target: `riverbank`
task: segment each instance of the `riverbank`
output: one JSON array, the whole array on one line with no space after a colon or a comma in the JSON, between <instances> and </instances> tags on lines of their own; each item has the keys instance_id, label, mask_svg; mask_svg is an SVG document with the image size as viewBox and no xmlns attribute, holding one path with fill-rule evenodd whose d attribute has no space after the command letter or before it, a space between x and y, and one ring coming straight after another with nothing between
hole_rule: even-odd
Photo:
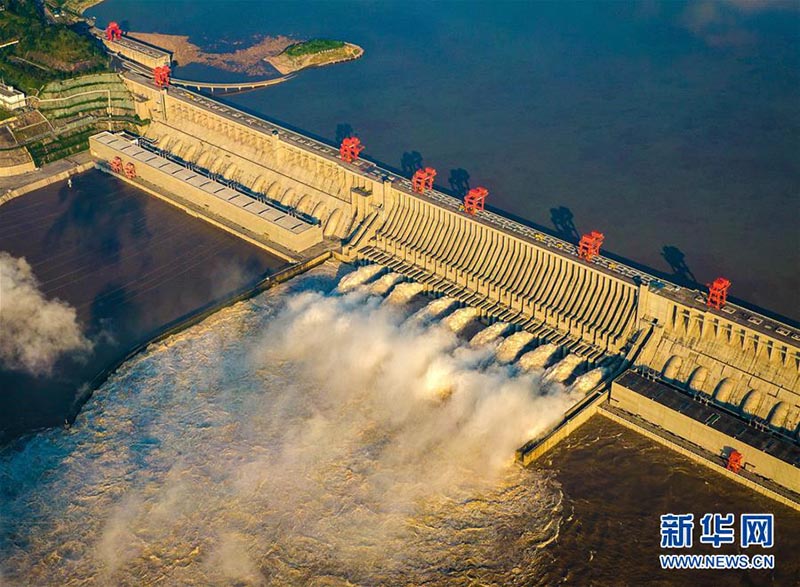
<instances>
[{"instance_id":1,"label":"riverbank","mask_svg":"<svg viewBox=\"0 0 800 587\"><path fill-rule=\"evenodd\" d=\"M223 53L208 52L203 50L189 40L189 36L157 33L129 32L128 36L171 52L174 60L178 66L185 66L191 64L199 64L231 72L262 76L272 73L267 65L268 59L279 55L288 47L296 43L294 39L285 36L265 37L250 46Z\"/></svg>"},{"instance_id":2,"label":"riverbank","mask_svg":"<svg viewBox=\"0 0 800 587\"><path fill-rule=\"evenodd\" d=\"M95 344L90 354L80 360L65 356L55 364L50 376L36 376L28 372L0 367L0 442L30 431L61 424L73 417L96 375L165 328L288 267L287 261L188 214L108 174L92 169L74 178L70 189L64 181L54 183L55 173L47 178L51 185L5 203L0 210L0 249L16 259L23 258L30 265L42 296L49 300L58 299L73 308L82 333Z\"/></svg>"},{"instance_id":3,"label":"riverbank","mask_svg":"<svg viewBox=\"0 0 800 587\"><path fill-rule=\"evenodd\" d=\"M63 10L68 10L76 14L81 15L88 9L101 3L104 0L65 0L62 6Z\"/></svg>"},{"instance_id":4,"label":"riverbank","mask_svg":"<svg viewBox=\"0 0 800 587\"><path fill-rule=\"evenodd\" d=\"M94 161L90 154L86 151L64 159L59 160L32 171L19 175L0 177L0 206L18 197L61 181L65 181L72 176L82 173L94 167Z\"/></svg>"}]
</instances>

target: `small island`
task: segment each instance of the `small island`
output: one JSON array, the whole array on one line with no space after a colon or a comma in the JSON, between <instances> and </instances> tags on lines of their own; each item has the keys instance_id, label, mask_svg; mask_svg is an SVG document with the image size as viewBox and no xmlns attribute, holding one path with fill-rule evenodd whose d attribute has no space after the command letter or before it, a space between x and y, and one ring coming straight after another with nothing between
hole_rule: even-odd
<instances>
[{"instance_id":1,"label":"small island","mask_svg":"<svg viewBox=\"0 0 800 587\"><path fill-rule=\"evenodd\" d=\"M312 40L296 43L291 45L278 55L267 57L266 60L283 75L296 72L309 67L317 67L357 59L363 55L364 50L359 46L341 41L322 39L312 39Z\"/></svg>"}]
</instances>

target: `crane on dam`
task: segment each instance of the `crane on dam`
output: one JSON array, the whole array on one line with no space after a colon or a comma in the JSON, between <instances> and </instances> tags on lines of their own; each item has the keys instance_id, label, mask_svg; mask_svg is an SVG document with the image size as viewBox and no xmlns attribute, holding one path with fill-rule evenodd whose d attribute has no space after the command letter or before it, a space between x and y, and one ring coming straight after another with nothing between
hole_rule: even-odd
<instances>
[{"instance_id":1,"label":"crane on dam","mask_svg":"<svg viewBox=\"0 0 800 587\"><path fill-rule=\"evenodd\" d=\"M416 170L412 179L412 190L418 193L422 193L433 188L434 179L437 173L435 169L431 167L426 167L426 168Z\"/></svg>"},{"instance_id":2,"label":"crane on dam","mask_svg":"<svg viewBox=\"0 0 800 587\"><path fill-rule=\"evenodd\" d=\"M726 278L722 277L718 277L710 284L708 284L709 290L706 302L707 306L714 309L721 310L727 302L727 293L732 283Z\"/></svg>"},{"instance_id":3,"label":"crane on dam","mask_svg":"<svg viewBox=\"0 0 800 587\"><path fill-rule=\"evenodd\" d=\"M485 209L485 201L489 193L487 188L480 186L469 190L465 197L463 206L466 213L474 216L476 213Z\"/></svg>"},{"instance_id":4,"label":"crane on dam","mask_svg":"<svg viewBox=\"0 0 800 587\"><path fill-rule=\"evenodd\" d=\"M604 234L594 230L589 233L583 235L579 241L578 252L578 257L588 262L590 262L598 255L604 240Z\"/></svg>"},{"instance_id":5,"label":"crane on dam","mask_svg":"<svg viewBox=\"0 0 800 587\"><path fill-rule=\"evenodd\" d=\"M154 68L153 72L154 82L157 87L162 88L167 87L170 83L171 70L169 66L163 65Z\"/></svg>"},{"instance_id":6,"label":"crane on dam","mask_svg":"<svg viewBox=\"0 0 800 587\"><path fill-rule=\"evenodd\" d=\"M106 39L110 41L116 41L121 39L123 33L120 27L116 21L110 22L105 31Z\"/></svg>"},{"instance_id":7,"label":"crane on dam","mask_svg":"<svg viewBox=\"0 0 800 587\"><path fill-rule=\"evenodd\" d=\"M347 137L342 140L340 147L340 158L344 161L350 163L354 162L364 148L359 138L355 137Z\"/></svg>"}]
</instances>

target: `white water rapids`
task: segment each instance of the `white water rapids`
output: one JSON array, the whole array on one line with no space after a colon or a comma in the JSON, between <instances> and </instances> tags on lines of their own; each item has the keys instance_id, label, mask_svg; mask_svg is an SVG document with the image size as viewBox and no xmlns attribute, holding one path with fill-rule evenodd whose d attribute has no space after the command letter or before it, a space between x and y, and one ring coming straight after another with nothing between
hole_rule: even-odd
<instances>
[{"instance_id":1,"label":"white water rapids","mask_svg":"<svg viewBox=\"0 0 800 587\"><path fill-rule=\"evenodd\" d=\"M329 264L256 298L223 311L133 359L96 392L72 428L44 431L0 454L0 585L408 585L533 584L542 546L557 535L560 517L560 494L551 481L513 463L514 449L555 422L578 396L555 382L544 382L541 370L529 372L493 361L494 345L471 347L438 321L408 320L410 309L370 294L366 268L350 274L336 290L337 265ZM436 314L446 302L438 300L428 314Z\"/></svg>"}]
</instances>

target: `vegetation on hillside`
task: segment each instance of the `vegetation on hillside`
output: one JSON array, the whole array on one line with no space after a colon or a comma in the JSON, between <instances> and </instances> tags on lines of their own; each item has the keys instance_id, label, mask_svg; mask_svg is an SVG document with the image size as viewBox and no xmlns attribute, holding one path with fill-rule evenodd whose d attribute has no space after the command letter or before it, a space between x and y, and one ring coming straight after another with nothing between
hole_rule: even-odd
<instances>
[{"instance_id":1,"label":"vegetation on hillside","mask_svg":"<svg viewBox=\"0 0 800 587\"><path fill-rule=\"evenodd\" d=\"M47 82L66 78L78 73L106 70L108 60L102 48L90 38L80 34L64 24L47 22L35 0L0 0L0 4L4 9L0 14L0 43L16 40L20 42L0 49L0 75L5 81L30 93L34 92Z\"/></svg>"},{"instance_id":2,"label":"vegetation on hillside","mask_svg":"<svg viewBox=\"0 0 800 587\"><path fill-rule=\"evenodd\" d=\"M313 39L308 41L303 42L292 45L286 49L285 53L292 57L298 57L330 50L344 48L345 42L325 39Z\"/></svg>"},{"instance_id":3,"label":"vegetation on hillside","mask_svg":"<svg viewBox=\"0 0 800 587\"><path fill-rule=\"evenodd\" d=\"M102 130L128 130L138 134L146 123L136 115L133 98L116 73L93 74L51 82L41 89L39 96L31 99L34 110L16 111L16 119L0 122L1 138L6 138L5 142L0 142L0 165L10 150L27 149L37 167L88 149L88 137Z\"/></svg>"}]
</instances>

